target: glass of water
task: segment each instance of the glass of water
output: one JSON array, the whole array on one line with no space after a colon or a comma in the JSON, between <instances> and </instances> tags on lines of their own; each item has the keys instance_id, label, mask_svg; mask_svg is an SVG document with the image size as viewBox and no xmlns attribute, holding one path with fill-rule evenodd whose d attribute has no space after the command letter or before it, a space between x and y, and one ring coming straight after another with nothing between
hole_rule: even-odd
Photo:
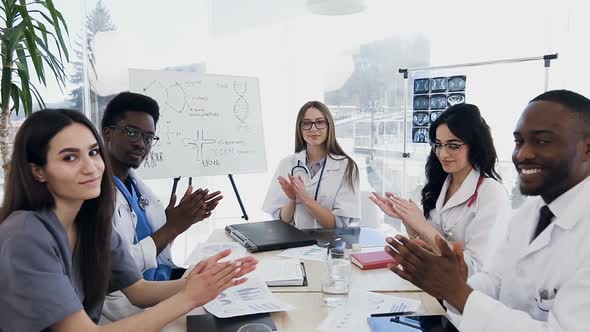
<instances>
[{"instance_id":1,"label":"glass of water","mask_svg":"<svg viewBox=\"0 0 590 332\"><path fill-rule=\"evenodd\" d=\"M323 296L324 303L330 306L337 306L345 303L350 289L351 271L351 266L349 254L346 250L339 248L333 248L329 250L327 265L327 274L321 284L321 288Z\"/></svg>"}]
</instances>

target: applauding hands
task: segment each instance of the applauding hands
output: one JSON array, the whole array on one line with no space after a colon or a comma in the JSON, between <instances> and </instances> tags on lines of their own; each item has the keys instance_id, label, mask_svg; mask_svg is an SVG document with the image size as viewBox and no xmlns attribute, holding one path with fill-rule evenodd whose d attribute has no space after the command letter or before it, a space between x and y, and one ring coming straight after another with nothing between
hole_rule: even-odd
<instances>
[{"instance_id":1,"label":"applauding hands","mask_svg":"<svg viewBox=\"0 0 590 332\"><path fill-rule=\"evenodd\" d=\"M401 220L409 231L413 232L417 232L427 224L426 218L425 218L421 209L411 200L406 200L389 192L386 193L386 197L384 197L375 192L369 198L374 203L385 213L390 216Z\"/></svg>"},{"instance_id":2,"label":"applauding hands","mask_svg":"<svg viewBox=\"0 0 590 332\"><path fill-rule=\"evenodd\" d=\"M198 263L192 271L188 274L186 284L183 293L192 300L194 307L206 304L217 297L219 294L228 288L241 284L248 280L243 276L253 271L256 267L257 261L251 256L226 262L218 262L230 254L231 250L227 249L213 256Z\"/></svg>"},{"instance_id":3,"label":"applauding hands","mask_svg":"<svg viewBox=\"0 0 590 332\"><path fill-rule=\"evenodd\" d=\"M173 194L170 200L168 207L166 208L167 226L173 229L176 234L180 234L188 229L191 225L211 216L211 211L213 211L223 197L219 191L209 193L209 189L198 189L193 192L193 187L189 185L184 195L176 207L176 194Z\"/></svg>"},{"instance_id":4,"label":"applauding hands","mask_svg":"<svg viewBox=\"0 0 590 332\"><path fill-rule=\"evenodd\" d=\"M295 176L289 175L288 179L282 176L278 176L278 180L281 187L286 196L292 201L296 202L297 200L304 204L314 198L307 193L306 186L303 180L300 176Z\"/></svg>"}]
</instances>

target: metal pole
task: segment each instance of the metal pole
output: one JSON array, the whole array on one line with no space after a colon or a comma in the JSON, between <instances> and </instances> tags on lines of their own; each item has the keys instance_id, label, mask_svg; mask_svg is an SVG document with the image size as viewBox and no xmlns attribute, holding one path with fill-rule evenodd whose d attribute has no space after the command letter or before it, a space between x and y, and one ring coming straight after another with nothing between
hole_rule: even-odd
<instances>
[{"instance_id":1,"label":"metal pole","mask_svg":"<svg viewBox=\"0 0 590 332\"><path fill-rule=\"evenodd\" d=\"M81 27L82 34L82 61L83 65L82 69L83 79L83 84L82 88L83 92L83 112L87 118L93 121L91 112L90 99L90 90L88 72L89 68L88 57L88 49L87 51L88 40L86 30L86 19L87 15L86 8L86 0L82 0L82 29ZM94 123L94 125L98 126L98 123Z\"/></svg>"},{"instance_id":2,"label":"metal pole","mask_svg":"<svg viewBox=\"0 0 590 332\"><path fill-rule=\"evenodd\" d=\"M498 60L478 62L458 64L424 67L399 69L399 73L409 72L413 72L431 70L447 69L480 66L488 65L505 64L523 62L543 60L548 61L558 58L558 53L553 53L555 54L550 54L541 56L531 57L517 58Z\"/></svg>"},{"instance_id":3,"label":"metal pole","mask_svg":"<svg viewBox=\"0 0 590 332\"><path fill-rule=\"evenodd\" d=\"M404 88L404 101L403 118L402 122L403 126L403 149L402 158L408 158L411 156L410 155L407 151L407 122L408 100L408 86L409 82L408 77L408 72L409 71L400 69L400 73L402 73L404 78L405 83Z\"/></svg>"}]
</instances>

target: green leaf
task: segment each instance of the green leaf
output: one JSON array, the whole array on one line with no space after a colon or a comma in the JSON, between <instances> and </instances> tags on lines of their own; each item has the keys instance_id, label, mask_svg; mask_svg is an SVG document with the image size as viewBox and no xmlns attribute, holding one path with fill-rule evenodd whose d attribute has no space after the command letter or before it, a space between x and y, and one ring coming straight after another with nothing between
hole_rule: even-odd
<instances>
[{"instance_id":1,"label":"green leaf","mask_svg":"<svg viewBox=\"0 0 590 332\"><path fill-rule=\"evenodd\" d=\"M36 29L40 31L41 31L42 37L46 45L48 43L48 39L47 38L48 32L43 23L37 21L37 26L35 26Z\"/></svg>"},{"instance_id":2,"label":"green leaf","mask_svg":"<svg viewBox=\"0 0 590 332\"><path fill-rule=\"evenodd\" d=\"M16 84L12 83L11 86L11 95L13 102L13 106L10 111L11 112L15 111L15 112L18 116L18 112L20 107L21 91L19 87Z\"/></svg>"},{"instance_id":3,"label":"green leaf","mask_svg":"<svg viewBox=\"0 0 590 332\"><path fill-rule=\"evenodd\" d=\"M39 108L43 109L46 108L46 105L40 94L35 86L36 85L31 84L31 90L33 93L33 95L35 98L39 107ZM31 112L25 114L28 116L32 113L32 109L31 107Z\"/></svg>"},{"instance_id":4,"label":"green leaf","mask_svg":"<svg viewBox=\"0 0 590 332\"><path fill-rule=\"evenodd\" d=\"M27 50L29 54L35 70L35 75L36 73L38 79L46 86L46 81L42 61L42 57L38 49L35 36L27 30L25 33L26 38L25 42Z\"/></svg>"},{"instance_id":5,"label":"green leaf","mask_svg":"<svg viewBox=\"0 0 590 332\"><path fill-rule=\"evenodd\" d=\"M31 18L27 10L24 0L20 0L21 4L20 6L16 5L15 6L21 15L23 19L24 24L26 25L27 29L24 30L25 39L25 43L27 47L27 50L31 57L31 61L32 61L35 68L35 71L38 78L45 86L46 82L41 58L38 53L37 46L35 42L34 26L33 26Z\"/></svg>"},{"instance_id":6,"label":"green leaf","mask_svg":"<svg viewBox=\"0 0 590 332\"><path fill-rule=\"evenodd\" d=\"M62 49L64 53L65 58L69 61L68 51L62 35L60 26L59 22L60 20L64 27L68 36L69 36L69 31L68 33L67 25L61 13L55 9L54 5L52 0L46 0L48 10L49 10L50 14L53 19L54 25L53 25L59 40ZM25 0L21 0L22 3Z\"/></svg>"},{"instance_id":7,"label":"green leaf","mask_svg":"<svg viewBox=\"0 0 590 332\"><path fill-rule=\"evenodd\" d=\"M32 113L32 104L30 88L30 81L27 72L20 70L19 69L18 73L21 83L21 87L23 106L26 115Z\"/></svg>"}]
</instances>

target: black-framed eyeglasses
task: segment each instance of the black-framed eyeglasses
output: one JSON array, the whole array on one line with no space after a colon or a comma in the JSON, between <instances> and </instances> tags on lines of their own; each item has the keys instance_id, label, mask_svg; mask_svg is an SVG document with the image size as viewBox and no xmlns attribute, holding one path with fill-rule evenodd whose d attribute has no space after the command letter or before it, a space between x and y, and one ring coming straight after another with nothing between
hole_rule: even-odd
<instances>
[{"instance_id":1,"label":"black-framed eyeglasses","mask_svg":"<svg viewBox=\"0 0 590 332\"><path fill-rule=\"evenodd\" d=\"M135 142L143 137L144 141L146 145L152 146L156 145L159 140L159 137L153 134L149 134L144 132L139 129L132 127L126 126L124 127L114 125L107 128L114 128L123 131L127 138L131 141Z\"/></svg>"},{"instance_id":2,"label":"black-framed eyeglasses","mask_svg":"<svg viewBox=\"0 0 590 332\"><path fill-rule=\"evenodd\" d=\"M328 127L328 121L325 119L319 119L321 120L312 121L306 120L302 121L301 125L301 129L306 130L310 130L314 124L316 128L316 129L321 130L319 129L324 129Z\"/></svg>"},{"instance_id":3,"label":"black-framed eyeglasses","mask_svg":"<svg viewBox=\"0 0 590 332\"><path fill-rule=\"evenodd\" d=\"M432 151L436 154L438 154L443 147L446 151L451 154L458 152L462 146L463 146L467 143L446 143L444 144L436 142L430 142L430 147L431 145Z\"/></svg>"}]
</instances>

